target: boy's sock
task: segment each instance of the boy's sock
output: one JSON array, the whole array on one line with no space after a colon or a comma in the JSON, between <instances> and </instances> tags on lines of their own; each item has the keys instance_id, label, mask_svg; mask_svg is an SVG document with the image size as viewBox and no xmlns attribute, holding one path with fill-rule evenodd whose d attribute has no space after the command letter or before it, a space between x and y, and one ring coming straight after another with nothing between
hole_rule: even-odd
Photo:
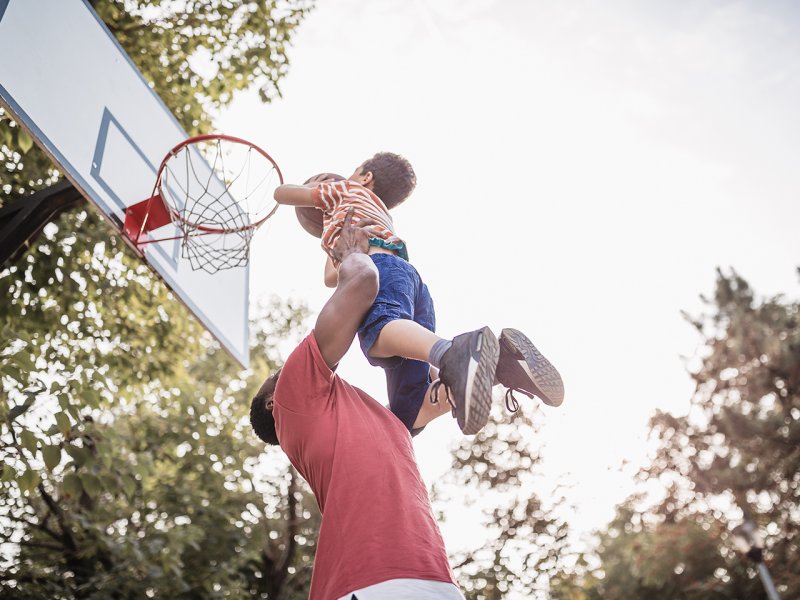
<instances>
[{"instance_id":1,"label":"boy's sock","mask_svg":"<svg viewBox=\"0 0 800 600\"><path fill-rule=\"evenodd\" d=\"M428 361L435 368L440 368L441 359L447 351L452 345L452 341L450 340L440 339L435 342L430 351Z\"/></svg>"}]
</instances>

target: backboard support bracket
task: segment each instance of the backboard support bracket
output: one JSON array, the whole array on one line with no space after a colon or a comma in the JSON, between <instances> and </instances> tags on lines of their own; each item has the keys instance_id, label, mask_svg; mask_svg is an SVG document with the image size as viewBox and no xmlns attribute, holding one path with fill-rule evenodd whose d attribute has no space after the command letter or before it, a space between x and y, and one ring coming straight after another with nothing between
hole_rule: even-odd
<instances>
[{"instance_id":1,"label":"backboard support bracket","mask_svg":"<svg viewBox=\"0 0 800 600\"><path fill-rule=\"evenodd\" d=\"M17 198L0 208L0 267L4 267L16 261L33 243L44 227L65 212L82 205L86 202L85 197L66 179L26 197Z\"/></svg>"},{"instance_id":2,"label":"backboard support bracket","mask_svg":"<svg viewBox=\"0 0 800 600\"><path fill-rule=\"evenodd\" d=\"M151 231L167 225L171 222L170 214L160 195L156 194L147 199L127 207L125 211L125 219L123 227L123 232L138 248L143 241L143 236Z\"/></svg>"}]
</instances>

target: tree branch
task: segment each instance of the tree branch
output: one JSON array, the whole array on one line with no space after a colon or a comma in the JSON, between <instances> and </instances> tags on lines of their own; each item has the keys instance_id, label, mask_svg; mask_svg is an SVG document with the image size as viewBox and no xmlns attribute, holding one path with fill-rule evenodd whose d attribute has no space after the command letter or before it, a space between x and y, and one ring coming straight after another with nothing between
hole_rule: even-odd
<instances>
[{"instance_id":1,"label":"tree branch","mask_svg":"<svg viewBox=\"0 0 800 600\"><path fill-rule=\"evenodd\" d=\"M40 548L56 551L60 552L63 551L63 547L55 544L41 542L37 542L22 540L16 543L21 546Z\"/></svg>"},{"instance_id":2,"label":"tree branch","mask_svg":"<svg viewBox=\"0 0 800 600\"><path fill-rule=\"evenodd\" d=\"M63 513L61 509L50 495L45 489L43 483L40 482L37 487L45 503L55 516L62 533L62 542L70 552L76 552L77 546L69 528L66 524Z\"/></svg>"},{"instance_id":3,"label":"tree branch","mask_svg":"<svg viewBox=\"0 0 800 600\"><path fill-rule=\"evenodd\" d=\"M296 472L294 467L290 467L290 479L288 489L288 521L286 539L286 549L279 566L278 571L284 578L288 572L288 568L293 560L297 545L296 538L299 523L297 512L297 500L295 496L296 490Z\"/></svg>"},{"instance_id":4,"label":"tree branch","mask_svg":"<svg viewBox=\"0 0 800 600\"><path fill-rule=\"evenodd\" d=\"M62 537L45 525L46 521L39 523L31 521L19 516L11 514L6 514L4 517L14 521L19 522L41 531L58 542L64 543Z\"/></svg>"}]
</instances>

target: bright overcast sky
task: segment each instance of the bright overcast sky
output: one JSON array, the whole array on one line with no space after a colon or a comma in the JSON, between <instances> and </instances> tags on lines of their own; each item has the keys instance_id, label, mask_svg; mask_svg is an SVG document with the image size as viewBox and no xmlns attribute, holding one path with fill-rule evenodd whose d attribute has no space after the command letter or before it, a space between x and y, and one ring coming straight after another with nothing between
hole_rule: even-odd
<instances>
[{"instance_id":1,"label":"bright overcast sky","mask_svg":"<svg viewBox=\"0 0 800 600\"><path fill-rule=\"evenodd\" d=\"M218 130L252 139L275 156L290 183L324 170L348 174L374 151L392 150L408 157L418 173L418 190L395 214L395 223L436 302L439 333L447 337L484 325L522 328L560 369L567 389L563 407L543 410L542 430L547 478L571 483L570 501L578 507L571 524L583 532L602 526L632 488L630 472L647 457L646 422L656 409L685 412L693 387L681 357L694 354L698 340L679 312L699 310L699 294L712 292L716 266L734 266L762 294L800 295L797 274L800 214L800 5L786 2L547 2L516 0L321 0L296 36L283 99L265 107L248 93L217 119ZM251 267L253 301L271 294L304 299L317 311L330 293L322 284L323 255L316 241L301 231L291 211L283 208L257 240ZM461 435L453 420L441 419L415 441L420 469L430 485L449 464L448 448ZM368 366L355 345L339 373L385 402L383 372ZM450 547L476 545L449 525L444 531ZM623 460L633 465L619 473Z\"/></svg>"}]
</instances>

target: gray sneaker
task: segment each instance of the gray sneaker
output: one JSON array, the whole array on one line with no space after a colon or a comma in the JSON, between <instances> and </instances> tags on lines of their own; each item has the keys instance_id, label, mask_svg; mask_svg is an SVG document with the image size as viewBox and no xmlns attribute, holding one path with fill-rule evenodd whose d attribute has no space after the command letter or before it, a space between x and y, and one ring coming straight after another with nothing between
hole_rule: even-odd
<instances>
[{"instance_id":1,"label":"gray sneaker","mask_svg":"<svg viewBox=\"0 0 800 600\"><path fill-rule=\"evenodd\" d=\"M456 336L452 341L452 345L442 357L439 378L434 384L432 391L435 395L441 385L445 386L446 394L460 428L465 435L475 435L487 424L491 403L494 377L499 357L499 343L493 332L487 326L475 331Z\"/></svg>"},{"instance_id":2,"label":"gray sneaker","mask_svg":"<svg viewBox=\"0 0 800 600\"><path fill-rule=\"evenodd\" d=\"M522 332L512 328L502 329L499 341L500 355L496 372L496 382L508 388L506 395L506 407L513 412L519 407L513 392L519 392L531 398L538 397L545 403L551 406L558 406L562 404L564 396L564 387L562 379L556 368L545 358Z\"/></svg>"}]
</instances>

